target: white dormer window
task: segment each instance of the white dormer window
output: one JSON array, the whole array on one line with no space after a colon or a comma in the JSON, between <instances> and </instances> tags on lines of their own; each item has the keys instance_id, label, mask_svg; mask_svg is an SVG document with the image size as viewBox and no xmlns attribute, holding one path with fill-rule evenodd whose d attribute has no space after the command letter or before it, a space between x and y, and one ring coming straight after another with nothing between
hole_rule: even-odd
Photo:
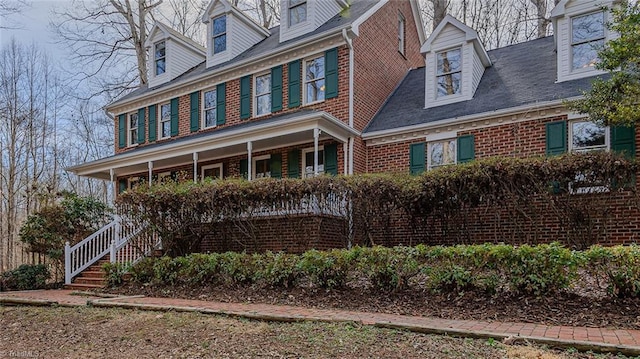
<instances>
[{"instance_id":1,"label":"white dormer window","mask_svg":"<svg viewBox=\"0 0 640 359\"><path fill-rule=\"evenodd\" d=\"M212 90L203 92L203 114L204 112L203 121L204 121L203 126L204 128L208 128L216 126L217 118L217 93L216 88Z\"/></svg>"},{"instance_id":2,"label":"white dormer window","mask_svg":"<svg viewBox=\"0 0 640 359\"><path fill-rule=\"evenodd\" d=\"M160 41L154 45L155 73L156 76L165 73L166 69L166 45L165 41Z\"/></svg>"},{"instance_id":3,"label":"white dormer window","mask_svg":"<svg viewBox=\"0 0 640 359\"><path fill-rule=\"evenodd\" d=\"M571 20L571 27L572 31L571 35L572 63L573 70L592 67L598 62L597 52L603 48L605 39L605 25L604 12L600 11L595 13L573 17Z\"/></svg>"},{"instance_id":4,"label":"white dormer window","mask_svg":"<svg viewBox=\"0 0 640 359\"><path fill-rule=\"evenodd\" d=\"M322 101L325 99L325 56L320 56L315 58L305 61L304 95L305 103L306 104Z\"/></svg>"},{"instance_id":5,"label":"white dormer window","mask_svg":"<svg viewBox=\"0 0 640 359\"><path fill-rule=\"evenodd\" d=\"M271 113L271 73L267 73L255 77L255 83L254 87L255 91L255 102L256 116L264 115Z\"/></svg>"},{"instance_id":6,"label":"white dormer window","mask_svg":"<svg viewBox=\"0 0 640 359\"><path fill-rule=\"evenodd\" d=\"M160 105L160 112L159 131L161 139L171 137L171 116L170 103Z\"/></svg>"},{"instance_id":7,"label":"white dormer window","mask_svg":"<svg viewBox=\"0 0 640 359\"><path fill-rule=\"evenodd\" d=\"M405 55L405 19L402 13L398 13L398 50L401 54Z\"/></svg>"},{"instance_id":8,"label":"white dormer window","mask_svg":"<svg viewBox=\"0 0 640 359\"><path fill-rule=\"evenodd\" d=\"M462 57L461 48L449 50L436 53L437 63L437 98L441 97L460 94L462 89L461 85L462 75Z\"/></svg>"},{"instance_id":9,"label":"white dormer window","mask_svg":"<svg viewBox=\"0 0 640 359\"><path fill-rule=\"evenodd\" d=\"M294 26L307 20L307 0L288 0L288 11L289 27Z\"/></svg>"},{"instance_id":10,"label":"white dormer window","mask_svg":"<svg viewBox=\"0 0 640 359\"><path fill-rule=\"evenodd\" d=\"M225 15L214 18L212 21L213 24L212 29L212 54L217 54L225 51L227 46L227 20Z\"/></svg>"}]
</instances>

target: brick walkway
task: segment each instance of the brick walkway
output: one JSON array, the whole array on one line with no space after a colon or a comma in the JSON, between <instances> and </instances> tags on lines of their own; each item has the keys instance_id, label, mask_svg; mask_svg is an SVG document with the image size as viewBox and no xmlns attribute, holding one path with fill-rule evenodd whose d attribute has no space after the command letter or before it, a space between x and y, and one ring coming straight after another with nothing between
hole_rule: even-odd
<instances>
[{"instance_id":1,"label":"brick walkway","mask_svg":"<svg viewBox=\"0 0 640 359\"><path fill-rule=\"evenodd\" d=\"M0 304L20 304L82 306L90 304L96 307L115 307L154 310L190 311L214 314L220 314L265 320L286 321L297 321L308 320L334 322L356 322L373 326L408 330L426 333L445 334L467 337L505 339L509 341L529 341L561 347L571 347L581 350L590 350L604 352L618 352L630 355L640 355L640 330L598 328L563 326L551 326L529 323L479 321L467 320L450 320L434 318L337 310L332 310L260 304L225 303L182 299L143 297L120 297L108 298L92 295L73 295L71 290L50 290L44 291L7 292L0 293Z\"/></svg>"}]
</instances>

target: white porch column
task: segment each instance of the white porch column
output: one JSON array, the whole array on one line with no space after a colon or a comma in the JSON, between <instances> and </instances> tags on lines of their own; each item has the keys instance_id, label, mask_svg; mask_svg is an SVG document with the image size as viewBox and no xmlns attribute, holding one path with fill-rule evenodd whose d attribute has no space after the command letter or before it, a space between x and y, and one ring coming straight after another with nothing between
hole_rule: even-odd
<instances>
[{"instance_id":1,"label":"white porch column","mask_svg":"<svg viewBox=\"0 0 640 359\"><path fill-rule=\"evenodd\" d=\"M348 174L351 175L354 173L354 139L355 138L351 137L349 139L349 170Z\"/></svg>"},{"instance_id":2,"label":"white porch column","mask_svg":"<svg viewBox=\"0 0 640 359\"><path fill-rule=\"evenodd\" d=\"M248 154L247 161L247 178L250 182L252 179L252 143L253 142L249 141L247 143L247 150Z\"/></svg>"},{"instance_id":3,"label":"white porch column","mask_svg":"<svg viewBox=\"0 0 640 359\"><path fill-rule=\"evenodd\" d=\"M348 173L348 142L344 142L343 145L343 151L344 169L344 175L347 175Z\"/></svg>"},{"instance_id":4,"label":"white porch column","mask_svg":"<svg viewBox=\"0 0 640 359\"><path fill-rule=\"evenodd\" d=\"M115 200L117 192L117 188L115 180L115 173L113 168L109 169L110 175L111 187L112 191L110 204L113 205L115 202Z\"/></svg>"},{"instance_id":5,"label":"white porch column","mask_svg":"<svg viewBox=\"0 0 640 359\"><path fill-rule=\"evenodd\" d=\"M148 184L150 188L152 184L153 166L153 161L148 161Z\"/></svg>"},{"instance_id":6,"label":"white porch column","mask_svg":"<svg viewBox=\"0 0 640 359\"><path fill-rule=\"evenodd\" d=\"M317 128L315 128L314 131L314 176L317 176L319 173L318 165L319 159L318 160L319 142L319 136L321 131Z\"/></svg>"},{"instance_id":7,"label":"white porch column","mask_svg":"<svg viewBox=\"0 0 640 359\"><path fill-rule=\"evenodd\" d=\"M194 183L197 183L198 181L198 174L197 170L198 158L198 154L199 153L195 152L193 154L193 177Z\"/></svg>"}]
</instances>

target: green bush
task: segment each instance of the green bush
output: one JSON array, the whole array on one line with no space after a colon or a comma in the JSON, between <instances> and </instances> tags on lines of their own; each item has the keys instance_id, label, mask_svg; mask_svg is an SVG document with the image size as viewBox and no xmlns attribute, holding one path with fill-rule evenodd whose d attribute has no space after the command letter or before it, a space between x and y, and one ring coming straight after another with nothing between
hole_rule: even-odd
<instances>
[{"instance_id":1,"label":"green bush","mask_svg":"<svg viewBox=\"0 0 640 359\"><path fill-rule=\"evenodd\" d=\"M629 246L618 246L609 248L605 248L600 246L594 246L587 251L583 253L582 261L585 268L593 274L606 280L606 290L610 296L618 298L640 298L640 248L636 245Z\"/></svg>"},{"instance_id":2,"label":"green bush","mask_svg":"<svg viewBox=\"0 0 640 359\"><path fill-rule=\"evenodd\" d=\"M107 263L102 266L102 268L105 273L106 283L107 281L107 286L111 287L115 287L120 285L124 283L124 275L128 272L130 268L130 264L120 263Z\"/></svg>"},{"instance_id":3,"label":"green bush","mask_svg":"<svg viewBox=\"0 0 640 359\"><path fill-rule=\"evenodd\" d=\"M261 281L270 286L275 287L282 287L289 288L295 286L298 281L301 277L301 273L299 265L299 256L291 254L267 252L266 253L258 257L256 275L254 278L257 281Z\"/></svg>"},{"instance_id":4,"label":"green bush","mask_svg":"<svg viewBox=\"0 0 640 359\"><path fill-rule=\"evenodd\" d=\"M44 265L40 264L36 265L30 265L24 264L13 270L0 274L0 289L5 290L32 290L45 288L50 275L48 268Z\"/></svg>"},{"instance_id":5,"label":"green bush","mask_svg":"<svg viewBox=\"0 0 640 359\"><path fill-rule=\"evenodd\" d=\"M323 288L336 288L343 287L346 283L349 271L353 262L351 254L355 253L344 250L338 250L324 251L310 250L301 255L298 264L298 269L307 276L312 283Z\"/></svg>"},{"instance_id":6,"label":"green bush","mask_svg":"<svg viewBox=\"0 0 640 359\"><path fill-rule=\"evenodd\" d=\"M417 248L409 247L399 247L389 248L378 246L370 248L361 248L358 256L359 260L359 270L366 275L372 286L376 289L384 291L389 291L405 289L409 286L409 281L420 272L419 253L422 246Z\"/></svg>"}]
</instances>

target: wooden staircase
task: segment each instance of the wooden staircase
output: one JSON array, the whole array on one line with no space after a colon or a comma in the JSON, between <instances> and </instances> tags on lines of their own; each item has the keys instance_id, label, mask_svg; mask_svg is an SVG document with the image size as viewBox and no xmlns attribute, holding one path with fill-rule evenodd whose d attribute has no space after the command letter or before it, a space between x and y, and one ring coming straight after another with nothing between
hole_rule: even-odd
<instances>
[{"instance_id":1,"label":"wooden staircase","mask_svg":"<svg viewBox=\"0 0 640 359\"><path fill-rule=\"evenodd\" d=\"M110 262L110 257L107 255L90 266L81 272L78 276L73 279L71 284L65 284L64 287L66 289L84 291L90 291L104 288L106 285L106 274L103 269L103 265Z\"/></svg>"}]
</instances>

